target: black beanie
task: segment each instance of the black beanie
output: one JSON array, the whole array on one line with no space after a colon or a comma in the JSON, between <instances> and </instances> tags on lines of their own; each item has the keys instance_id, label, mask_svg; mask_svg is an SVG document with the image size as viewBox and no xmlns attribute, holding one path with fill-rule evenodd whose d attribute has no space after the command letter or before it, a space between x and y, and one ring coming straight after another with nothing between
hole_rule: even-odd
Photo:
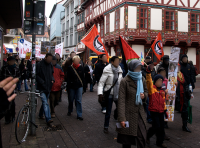
<instances>
[{"instance_id":1,"label":"black beanie","mask_svg":"<svg viewBox=\"0 0 200 148\"><path fill-rule=\"evenodd\" d=\"M159 74L157 74L154 78L154 85L158 79L160 79L164 80L163 76Z\"/></svg>"},{"instance_id":2,"label":"black beanie","mask_svg":"<svg viewBox=\"0 0 200 148\"><path fill-rule=\"evenodd\" d=\"M7 61L15 60L15 57L13 56L11 56L7 58Z\"/></svg>"},{"instance_id":3,"label":"black beanie","mask_svg":"<svg viewBox=\"0 0 200 148\"><path fill-rule=\"evenodd\" d=\"M185 54L181 56L181 62L184 57L188 58L189 57Z\"/></svg>"}]
</instances>

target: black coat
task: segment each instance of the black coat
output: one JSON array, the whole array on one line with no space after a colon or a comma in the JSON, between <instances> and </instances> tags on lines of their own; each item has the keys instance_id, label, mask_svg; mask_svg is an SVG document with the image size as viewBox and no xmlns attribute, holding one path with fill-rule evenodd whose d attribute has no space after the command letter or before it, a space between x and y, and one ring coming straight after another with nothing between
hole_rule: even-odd
<instances>
[{"instance_id":1,"label":"black coat","mask_svg":"<svg viewBox=\"0 0 200 148\"><path fill-rule=\"evenodd\" d=\"M83 87L84 92L85 90L85 83L84 74L84 70L82 66L81 65L76 69L74 68L73 70L72 66L69 66L67 70L67 89L77 89L81 87ZM81 82L75 72L74 69L76 70L79 76L82 81L82 83ZM82 84L83 83L83 86Z\"/></svg>"},{"instance_id":2,"label":"black coat","mask_svg":"<svg viewBox=\"0 0 200 148\"><path fill-rule=\"evenodd\" d=\"M9 69L9 65L4 65L6 66L3 66L1 70L0 81L4 80L4 79L9 77L18 78L20 77L20 72L18 67L13 68L13 69L11 72Z\"/></svg>"},{"instance_id":3,"label":"black coat","mask_svg":"<svg viewBox=\"0 0 200 148\"><path fill-rule=\"evenodd\" d=\"M53 68L52 64L47 64L45 60L43 60L37 64L36 67L36 74L37 88L40 92L49 93L50 93L53 83L51 82L54 81L55 83L55 80L53 76L54 71Z\"/></svg>"},{"instance_id":4,"label":"black coat","mask_svg":"<svg viewBox=\"0 0 200 148\"><path fill-rule=\"evenodd\" d=\"M102 75L104 68L109 64L107 63L105 64L101 61L100 61L95 65L95 69L93 74L95 74L95 78L98 83Z\"/></svg>"},{"instance_id":5,"label":"black coat","mask_svg":"<svg viewBox=\"0 0 200 148\"><path fill-rule=\"evenodd\" d=\"M181 70L180 70L183 74L187 85L191 84L194 88L194 83L192 75L192 71L190 65L187 63L180 62L181 68Z\"/></svg>"},{"instance_id":6,"label":"black coat","mask_svg":"<svg viewBox=\"0 0 200 148\"><path fill-rule=\"evenodd\" d=\"M22 62L19 66L20 73L21 77L21 80L28 79L29 77L28 69L26 67Z\"/></svg>"},{"instance_id":7,"label":"black coat","mask_svg":"<svg viewBox=\"0 0 200 148\"><path fill-rule=\"evenodd\" d=\"M191 75L194 83L196 83L196 67L194 65L190 64L191 70Z\"/></svg>"},{"instance_id":8,"label":"black coat","mask_svg":"<svg viewBox=\"0 0 200 148\"><path fill-rule=\"evenodd\" d=\"M89 74L90 70L88 65L87 64L84 68L85 78L86 83L89 84L87 83L92 83L92 79L90 73Z\"/></svg>"}]
</instances>

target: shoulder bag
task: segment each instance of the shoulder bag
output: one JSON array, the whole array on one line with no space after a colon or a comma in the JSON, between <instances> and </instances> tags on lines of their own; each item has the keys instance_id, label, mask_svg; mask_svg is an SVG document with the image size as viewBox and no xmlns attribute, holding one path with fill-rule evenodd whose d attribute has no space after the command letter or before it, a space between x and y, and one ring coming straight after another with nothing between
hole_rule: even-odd
<instances>
[{"instance_id":1,"label":"shoulder bag","mask_svg":"<svg viewBox=\"0 0 200 148\"><path fill-rule=\"evenodd\" d=\"M71 66L72 68L80 81L82 85L83 88L83 83L80 77L77 72L71 64Z\"/></svg>"}]
</instances>

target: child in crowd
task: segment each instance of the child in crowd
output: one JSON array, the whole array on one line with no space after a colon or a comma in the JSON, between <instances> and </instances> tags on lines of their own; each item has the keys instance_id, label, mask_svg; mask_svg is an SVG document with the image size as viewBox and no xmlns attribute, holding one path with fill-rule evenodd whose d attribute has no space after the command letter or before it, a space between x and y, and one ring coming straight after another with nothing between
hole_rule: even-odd
<instances>
[{"instance_id":1,"label":"child in crowd","mask_svg":"<svg viewBox=\"0 0 200 148\"><path fill-rule=\"evenodd\" d=\"M165 134L164 127L164 115L166 119L168 116L166 113L165 94L166 94L162 87L164 79L162 75L159 74L154 77L154 84L152 81L151 74L151 70L149 66L147 67L147 71L146 78L148 91L149 99L149 110L151 114L152 121L152 127L149 128L147 135L147 144L150 144L150 139L155 133L156 135L157 140L156 141L156 145L160 147L166 148L167 146L163 143Z\"/></svg>"}]
</instances>

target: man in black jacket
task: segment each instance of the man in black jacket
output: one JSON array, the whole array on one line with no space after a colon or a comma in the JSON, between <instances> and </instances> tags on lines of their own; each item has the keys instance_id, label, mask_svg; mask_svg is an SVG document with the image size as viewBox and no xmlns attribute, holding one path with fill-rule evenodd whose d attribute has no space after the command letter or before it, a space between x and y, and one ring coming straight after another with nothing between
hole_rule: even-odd
<instances>
[{"instance_id":1,"label":"man in black jacket","mask_svg":"<svg viewBox=\"0 0 200 148\"><path fill-rule=\"evenodd\" d=\"M12 93L14 90L16 86L16 84L19 80L18 78L12 79L14 78L10 77L0 82L0 95L1 93L0 102L0 120L4 117L8 109L9 109L9 105L11 101L15 99L16 95L17 94L12 94ZM0 148L2 148L2 144L1 129L1 122L0 124Z\"/></svg>"},{"instance_id":2,"label":"man in black jacket","mask_svg":"<svg viewBox=\"0 0 200 148\"><path fill-rule=\"evenodd\" d=\"M169 56L168 55L164 55L163 57L163 61L162 64L159 65L158 70L161 66L162 67L165 69L166 73L166 78L168 78L168 74L169 62Z\"/></svg>"},{"instance_id":3,"label":"man in black jacket","mask_svg":"<svg viewBox=\"0 0 200 148\"><path fill-rule=\"evenodd\" d=\"M52 61L52 55L51 53L47 53L44 60L43 60L36 65L36 73L37 89L40 91L41 95L42 105L40 109L39 116L39 118L43 119L43 113L45 116L45 118L48 125L50 125L53 121L51 119L50 109L49 107L48 100L51 90L52 86L55 81L53 75L53 67L51 63Z\"/></svg>"}]
</instances>

